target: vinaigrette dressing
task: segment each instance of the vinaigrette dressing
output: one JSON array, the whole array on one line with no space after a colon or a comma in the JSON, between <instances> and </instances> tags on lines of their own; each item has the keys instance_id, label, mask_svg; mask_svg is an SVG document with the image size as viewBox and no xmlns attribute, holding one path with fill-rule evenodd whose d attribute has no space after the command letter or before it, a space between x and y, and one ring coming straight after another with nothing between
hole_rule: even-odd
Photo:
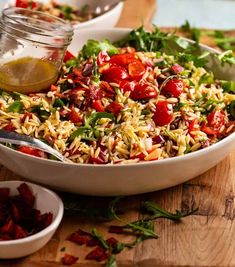
<instances>
[{"instance_id":1,"label":"vinaigrette dressing","mask_svg":"<svg viewBox=\"0 0 235 267\"><path fill-rule=\"evenodd\" d=\"M1 88L7 91L14 91L27 94L28 93L38 92L48 88L49 86L57 80L58 76L58 68L48 60L44 60L37 58L28 57L24 57L19 59L10 61L0 66L0 88Z\"/></svg>"}]
</instances>

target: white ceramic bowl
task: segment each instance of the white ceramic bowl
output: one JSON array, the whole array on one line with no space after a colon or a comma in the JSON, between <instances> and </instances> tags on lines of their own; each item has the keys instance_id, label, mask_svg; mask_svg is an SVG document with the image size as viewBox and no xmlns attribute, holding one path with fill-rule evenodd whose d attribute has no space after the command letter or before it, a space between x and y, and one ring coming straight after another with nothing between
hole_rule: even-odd
<instances>
[{"instance_id":1,"label":"white ceramic bowl","mask_svg":"<svg viewBox=\"0 0 235 267\"><path fill-rule=\"evenodd\" d=\"M122 12L124 5L122 1L115 6L107 12L95 18L85 22L79 23L73 25L74 29L84 29L88 28L92 29L99 28L109 27L111 28L115 26L119 19ZM96 0L56 0L56 3L61 4L68 4L75 7L81 7L85 5L89 5L93 6L98 1ZM15 0L9 0L5 5L5 8L16 5L15 4ZM50 0L39 0L40 2L45 3L50 2Z\"/></svg>"},{"instance_id":2,"label":"white ceramic bowl","mask_svg":"<svg viewBox=\"0 0 235 267\"><path fill-rule=\"evenodd\" d=\"M61 190L83 194L107 196L116 195L128 195L149 192L177 185L201 174L217 164L219 162L235 148L235 132L229 136L216 144L198 151L181 156L157 161L148 162L125 165L112 165L68 164L38 158L30 156L0 145L0 162L8 168L16 173L33 181L41 183ZM120 39L127 35L129 31L128 29L99 29L91 31L85 30L76 31L73 40L69 49L75 54L88 39L95 39L102 40L107 38L113 41ZM230 66L226 66L222 70L216 62L210 62L213 69L222 77L226 75L226 79L234 78L235 72ZM217 52L204 46L201 49L207 49Z\"/></svg>"},{"instance_id":3,"label":"white ceramic bowl","mask_svg":"<svg viewBox=\"0 0 235 267\"><path fill-rule=\"evenodd\" d=\"M0 241L0 259L7 259L18 258L26 256L31 254L35 252L44 246L51 238L55 232L59 225L62 219L64 210L63 203L59 197L53 192L41 186L27 182L36 197L35 207L43 213L48 212L53 212L53 220L51 224L47 227L41 231L31 236L24 238L16 240L8 241ZM0 187L8 187L11 191L11 195L18 195L17 187L23 182L21 181L5 181L0 183Z\"/></svg>"}]
</instances>

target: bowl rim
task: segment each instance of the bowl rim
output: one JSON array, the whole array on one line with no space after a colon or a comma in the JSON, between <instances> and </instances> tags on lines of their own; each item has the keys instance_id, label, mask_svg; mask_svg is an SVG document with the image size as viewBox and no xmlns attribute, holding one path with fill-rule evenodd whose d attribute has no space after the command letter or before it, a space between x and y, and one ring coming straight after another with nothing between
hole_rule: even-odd
<instances>
[{"instance_id":1,"label":"bowl rim","mask_svg":"<svg viewBox=\"0 0 235 267\"><path fill-rule=\"evenodd\" d=\"M29 185L29 186L33 188L37 188L44 191L48 194L54 197L56 201L58 204L58 212L54 218L53 216L53 220L51 224L39 232L37 233L24 238L21 238L16 240L0 241L0 247L14 245L25 243L30 243L28 242L36 241L44 237L48 234L54 230L56 230L60 223L63 217L64 210L64 206L62 201L61 199L56 193L49 189L40 185L36 184L26 181L14 180L10 180L12 181L0 181L0 188L4 185L6 186L10 184L19 185L17 184L25 183Z\"/></svg>"},{"instance_id":2,"label":"bowl rim","mask_svg":"<svg viewBox=\"0 0 235 267\"><path fill-rule=\"evenodd\" d=\"M76 23L72 25L75 31L77 29L82 30L84 29L85 31L85 27L92 26L92 24L93 24L101 20L103 20L107 17L113 14L117 10L118 10L120 7L121 11L124 5L123 0L122 1L118 3L108 11L92 19L88 20L84 22L78 23Z\"/></svg>"},{"instance_id":3,"label":"bowl rim","mask_svg":"<svg viewBox=\"0 0 235 267\"><path fill-rule=\"evenodd\" d=\"M112 169L119 168L136 167L141 166L162 165L175 162L178 162L192 158L198 157L202 154L211 152L211 151L219 149L222 146L234 139L235 142L235 131L228 136L221 140L209 146L193 152L186 154L169 158L162 159L158 160L148 161L142 161L133 163L121 164L102 164L80 163L73 163L57 161L38 157L22 153L18 151L8 147L0 143L0 148L11 151L13 153L17 153L23 157L27 157L32 160L36 162L40 161L41 163L45 162L49 165L62 166L60 165L70 166L74 168L114 168ZM109 33L114 32L118 33L127 34L134 29L128 28L117 27L115 28L98 28L93 30L93 33L102 33L107 32ZM199 43L200 47L206 50L216 54L221 54L221 52L215 49L204 44ZM90 29L83 28L85 29L80 29L76 31L74 35L79 35L83 32L86 33L90 33ZM194 41L184 37L180 37L183 39L191 43L195 43Z\"/></svg>"},{"instance_id":4,"label":"bowl rim","mask_svg":"<svg viewBox=\"0 0 235 267\"><path fill-rule=\"evenodd\" d=\"M112 7L111 9L104 13L98 16L88 20L87 21L78 23L72 24L71 25L74 30L79 29L79 30L84 29L89 26L99 21L104 19L112 14L117 10L118 10L120 7L121 11L124 5L124 1L126 0L121 0L121 1ZM8 0L5 4L1 10L2 11L3 9L11 7L13 3L13 0Z\"/></svg>"}]
</instances>

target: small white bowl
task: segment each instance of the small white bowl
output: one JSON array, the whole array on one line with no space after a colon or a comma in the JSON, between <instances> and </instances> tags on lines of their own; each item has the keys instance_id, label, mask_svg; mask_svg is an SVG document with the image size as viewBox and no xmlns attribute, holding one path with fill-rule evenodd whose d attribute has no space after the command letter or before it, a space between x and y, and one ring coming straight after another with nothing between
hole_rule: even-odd
<instances>
[{"instance_id":1,"label":"small white bowl","mask_svg":"<svg viewBox=\"0 0 235 267\"><path fill-rule=\"evenodd\" d=\"M104 28L110 27L110 28L114 27L117 23L119 19L122 12L124 6L123 2L120 2L107 12L102 15L99 16L90 20L80 23L75 24L73 25L74 29L80 29L93 28L91 29L98 28ZM71 1L65 0L56 0L56 3L61 4L68 4L75 7L81 7L85 5L94 5L94 0L69 0ZM9 0L4 6L4 8L9 8L7 7L15 6L15 0ZM38 0L38 2L46 3L50 2L50 0Z\"/></svg>"},{"instance_id":2,"label":"small white bowl","mask_svg":"<svg viewBox=\"0 0 235 267\"><path fill-rule=\"evenodd\" d=\"M55 232L59 225L62 219L64 210L63 203L59 197L53 192L41 186L27 182L26 182L33 192L35 196L35 208L39 210L43 213L47 212L51 212L53 215L53 220L51 224L47 227L41 231L35 234L25 238L15 240L5 241L0 241L0 259L7 259L18 258L26 256L31 254L35 252L44 246L51 238ZM18 195L17 187L24 182L20 181L5 181L0 183L0 188L5 187L10 188L10 195Z\"/></svg>"}]
</instances>

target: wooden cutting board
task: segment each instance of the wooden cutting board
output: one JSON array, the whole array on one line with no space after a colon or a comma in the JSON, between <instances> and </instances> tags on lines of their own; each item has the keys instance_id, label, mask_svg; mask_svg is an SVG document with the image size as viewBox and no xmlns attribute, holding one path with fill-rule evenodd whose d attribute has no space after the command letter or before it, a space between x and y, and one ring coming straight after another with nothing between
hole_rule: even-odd
<instances>
[{"instance_id":1,"label":"wooden cutting board","mask_svg":"<svg viewBox=\"0 0 235 267\"><path fill-rule=\"evenodd\" d=\"M157 240L150 240L146 241L134 249L125 251L117 257L119 267L130 267L135 266L142 267L165 266L215 266L222 267L235 266L235 151L215 167L195 179L181 185L154 193L131 197L123 199L124 215L126 221L136 220L139 216L139 206L141 201L146 200L152 200L156 202L164 208L173 211L178 208L184 211L189 210L191 206L198 206L199 210L195 215L185 218L182 223L177 224L164 220L157 221L156 228L160 238ZM61 257L64 252L60 252L61 248L66 247L66 252L79 256L78 263L73 266L77 267L101 266L100 264L84 260L84 257L88 251L87 248L77 246L65 241L66 237L72 232L78 228L87 229L96 228L108 237L107 230L107 223L96 222L89 220L82 219L78 217L65 216L61 225L51 241L42 249L33 255L23 259L11 261L0 261L0 266L13 267L54 267L61 266ZM155 8L155 0L126 0L123 14L117 26L134 27L140 26L141 24L148 25ZM0 180L22 179L5 168L0 165ZM99 198L79 197L80 201L94 203L106 201L104 198Z\"/></svg>"}]
</instances>

